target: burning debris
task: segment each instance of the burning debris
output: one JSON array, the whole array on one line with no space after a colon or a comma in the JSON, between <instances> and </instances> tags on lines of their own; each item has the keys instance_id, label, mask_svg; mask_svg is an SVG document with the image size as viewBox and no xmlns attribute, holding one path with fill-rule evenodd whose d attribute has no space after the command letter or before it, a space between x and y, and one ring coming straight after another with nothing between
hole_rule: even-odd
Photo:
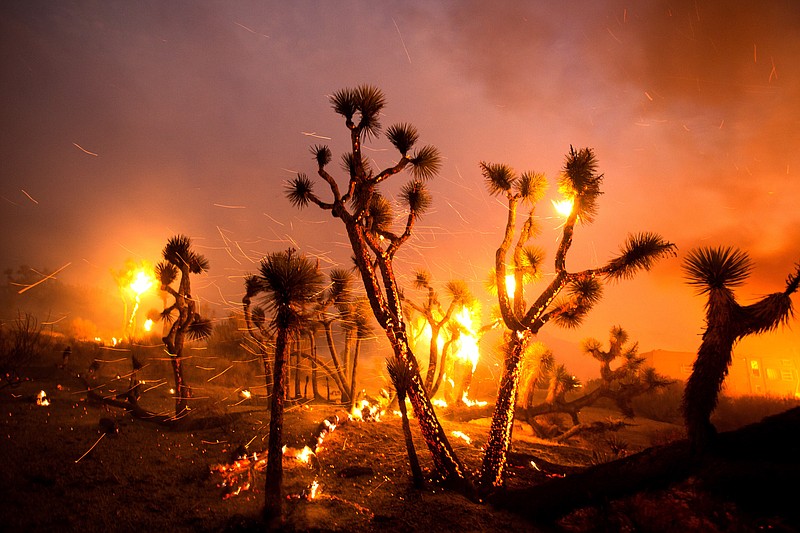
<instances>
[{"instance_id":1,"label":"burning debris","mask_svg":"<svg viewBox=\"0 0 800 533\"><path fill-rule=\"evenodd\" d=\"M50 405L50 401L46 394L44 390L41 390L36 396L36 404L40 406L48 406Z\"/></svg>"},{"instance_id":2,"label":"burning debris","mask_svg":"<svg viewBox=\"0 0 800 533\"><path fill-rule=\"evenodd\" d=\"M256 472L264 472L266 468L268 455L266 452L247 454L246 449L243 449L231 463L214 465L211 469L211 474L219 474L222 479L219 485L223 490L223 500L239 495L242 491L248 491L253 485ZM291 447L284 445L282 449L284 460L292 460L311 465L311 457L316 458L317 454L321 449L325 437L341 423L338 415L332 415L321 422L308 444L301 448ZM296 497L310 500L314 498L318 491L320 484L315 480L312 486ZM319 468L319 463L317 459L315 467Z\"/></svg>"}]
</instances>

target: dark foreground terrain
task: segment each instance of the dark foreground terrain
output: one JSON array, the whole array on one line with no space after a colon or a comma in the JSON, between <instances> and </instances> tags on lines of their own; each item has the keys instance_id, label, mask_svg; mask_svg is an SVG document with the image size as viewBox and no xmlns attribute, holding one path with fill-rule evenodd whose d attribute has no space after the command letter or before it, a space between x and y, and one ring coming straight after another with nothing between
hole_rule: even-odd
<instances>
[{"instance_id":1,"label":"dark foreground terrain","mask_svg":"<svg viewBox=\"0 0 800 533\"><path fill-rule=\"evenodd\" d=\"M251 488L231 497L214 465L229 464L238 451L257 452L266 448L268 414L263 399L243 401L233 390L204 389L208 397L197 399L190 419L175 428L137 419L122 410L90 401L76 372L51 365L31 369L22 384L0 388L0 531L239 531L264 529L258 516L263 502L263 474L255 472ZM719 472L641 491L621 499L612 499L551 519L534 519L487 504L475 503L430 481L422 491L412 488L399 418L390 412L379 422L349 422L340 408L329 404L297 404L286 415L286 445L298 450L309 442L322 420L338 413L343 421L327 435L318 453L306 462L285 458L285 531L795 531L799 454L787 458L785 441L779 448L781 457L756 457L737 472L736 459L718 464ZM514 457L510 469L509 488L518 488L547 482L559 474L545 475L530 463L538 459L566 467L582 467L610 459L623 441L629 454L680 434L680 427L637 418L628 429L604 441L575 440L563 446L534 439L523 425L515 429ZM480 443L486 439L488 421L481 420L470 423L444 423L448 432L459 431L465 437L451 437L462 459L473 469L480 465ZM776 484L794 478L786 499L758 497L777 493ZM171 405L168 390L147 392L167 412ZM431 467L423 442L415 434L417 448L426 472ZM36 395L44 389L51 405L37 406ZM614 413L590 409L586 416L600 418Z\"/></svg>"}]
</instances>

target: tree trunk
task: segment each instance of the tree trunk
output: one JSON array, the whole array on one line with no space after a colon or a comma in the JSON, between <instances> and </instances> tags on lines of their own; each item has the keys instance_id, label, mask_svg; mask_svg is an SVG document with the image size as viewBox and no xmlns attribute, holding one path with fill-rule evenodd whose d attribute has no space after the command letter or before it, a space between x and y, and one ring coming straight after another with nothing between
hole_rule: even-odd
<instances>
[{"instance_id":1,"label":"tree trunk","mask_svg":"<svg viewBox=\"0 0 800 533\"><path fill-rule=\"evenodd\" d=\"M480 474L480 481L481 489L488 491L501 486L508 452L511 444L515 405L519 381L521 359L532 333L529 330L511 331L504 367L489 433Z\"/></svg>"},{"instance_id":2,"label":"tree trunk","mask_svg":"<svg viewBox=\"0 0 800 533\"><path fill-rule=\"evenodd\" d=\"M406 408L406 395L398 393L398 404L402 420L402 424L406 445L407 451L409 458L413 483L416 488L423 488L424 479L416 452Z\"/></svg>"},{"instance_id":3,"label":"tree trunk","mask_svg":"<svg viewBox=\"0 0 800 533\"><path fill-rule=\"evenodd\" d=\"M286 359L287 345L287 333L285 329L279 328L277 333L273 379L274 387L271 405L271 412L269 425L268 456L266 471L265 496L264 518L270 523L275 523L280 521L282 509L282 464L283 456L282 449L283 443L282 438L285 388L287 369Z\"/></svg>"}]
</instances>

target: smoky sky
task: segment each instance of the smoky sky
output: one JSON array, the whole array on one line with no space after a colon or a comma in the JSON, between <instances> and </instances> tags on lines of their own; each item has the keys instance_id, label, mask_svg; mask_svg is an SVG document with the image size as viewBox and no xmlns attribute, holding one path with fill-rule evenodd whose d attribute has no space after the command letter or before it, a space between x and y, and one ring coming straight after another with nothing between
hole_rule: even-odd
<instances>
[{"instance_id":1,"label":"smoky sky","mask_svg":"<svg viewBox=\"0 0 800 533\"><path fill-rule=\"evenodd\" d=\"M223 315L240 299L242 279L265 253L292 246L320 257L326 267L348 261L346 238L327 213L293 209L282 195L286 181L299 172L315 175L309 146L329 143L336 159L346 148L347 133L327 102L331 92L366 82L382 88L388 99L382 123L410 122L419 128L422 144L435 144L443 154L442 174L430 183L435 206L421 221L412 244L401 254L403 276L417 267L433 270L435 279L464 278L481 292L505 218L504 206L485 192L477 163L486 160L544 173L554 183L570 145L595 148L605 180L597 221L578 228L571 267L592 266L611 257L630 231L657 231L678 245L679 254L627 288L613 287L588 325L593 335L604 339L611 322L639 321L641 300L650 300L653 317L630 332L664 348L692 345L657 326L670 320L695 333L702 305L681 282L680 259L690 248L703 245L736 245L750 252L756 263L750 293L760 294L777 289L800 254L800 214L796 208L800 162L800 11L792 1L558 2L498 1L318 2L143 2L74 1L6 1L0 8L0 120L0 225L0 258L4 268L27 264L52 270L69 263L64 279L81 283L110 282L109 272L130 259L156 261L166 239L177 233L190 234L212 265L199 293ZM544 245L553 248L560 223L547 208L558 187L552 187L540 211ZM365 149L376 168L394 162L391 147L376 139ZM407 176L387 185L387 196L394 196Z\"/></svg>"}]
</instances>

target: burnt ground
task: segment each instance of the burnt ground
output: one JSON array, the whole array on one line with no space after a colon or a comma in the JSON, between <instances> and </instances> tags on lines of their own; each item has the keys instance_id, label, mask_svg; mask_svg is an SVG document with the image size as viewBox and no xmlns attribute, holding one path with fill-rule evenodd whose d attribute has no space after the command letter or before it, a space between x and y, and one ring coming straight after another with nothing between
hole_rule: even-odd
<instances>
[{"instance_id":1,"label":"burnt ground","mask_svg":"<svg viewBox=\"0 0 800 533\"><path fill-rule=\"evenodd\" d=\"M169 427L133 418L125 411L88 401L84 386L75 373L52 366L30 369L23 384L0 389L0 529L7 531L244 531L265 529L259 518L263 497L263 473L254 472L252 488L226 499L221 474L211 472L216 464L227 464L245 446L249 453L266 449L268 413L263 399L243 401L231 390L207 390L209 398L196 400L190 419L179 426ZM284 485L286 500L283 529L289 531L686 531L797 531L789 516L774 507L756 508L706 487L692 478L665 489L656 489L574 512L555 521L530 521L510 511L471 501L428 480L423 491L412 488L400 420L390 413L380 422L345 422L327 435L318 454L307 463L285 458ZM680 427L634 418L633 425L611 439L575 440L563 446L537 440L523 427L515 428L514 457L510 467L509 487L521 487L543 482L548 478L530 464L531 457L567 467L580 467L608 459L623 442L629 453L680 434ZM343 412L331 404L295 405L286 412L286 445L299 449L309 442L324 418ZM470 444L455 436L451 439L462 460L473 470L480 464L480 446L488 431L487 419L468 423L442 422L448 432L459 431L473 439ZM416 445L424 469L429 473L432 465L412 419ZM165 412L172 406L167 390L147 392ZM51 405L41 407L34 401L39 390L45 390ZM591 409L586 416L600 418L612 413ZM315 480L319 486L315 499L308 498L308 491Z\"/></svg>"}]
</instances>

